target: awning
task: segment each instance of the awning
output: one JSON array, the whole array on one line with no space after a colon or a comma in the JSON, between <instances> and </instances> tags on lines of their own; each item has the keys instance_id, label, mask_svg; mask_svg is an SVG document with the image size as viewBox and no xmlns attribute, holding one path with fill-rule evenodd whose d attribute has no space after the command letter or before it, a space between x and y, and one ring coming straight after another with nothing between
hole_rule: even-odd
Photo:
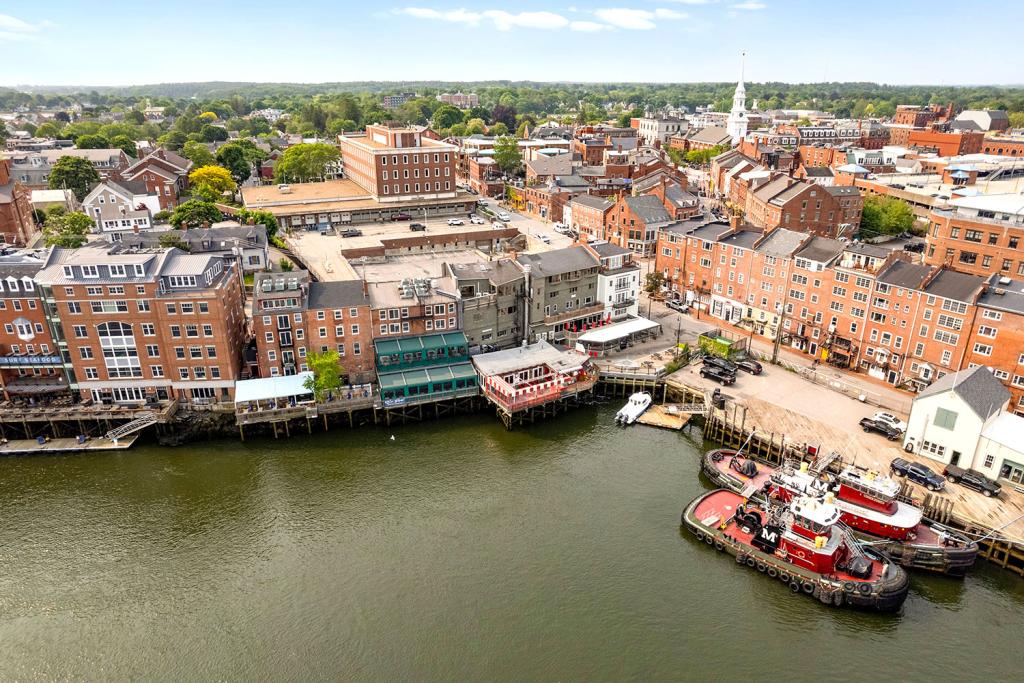
<instances>
[{"instance_id":1,"label":"awning","mask_svg":"<svg viewBox=\"0 0 1024 683\"><path fill-rule=\"evenodd\" d=\"M662 327L658 324L645 318L635 318L622 322L604 326L584 333L578 337L578 342L585 344L602 344L616 341L634 334Z\"/></svg>"},{"instance_id":2,"label":"awning","mask_svg":"<svg viewBox=\"0 0 1024 683\"><path fill-rule=\"evenodd\" d=\"M304 386L306 379L313 377L313 373L308 371L294 375L237 381L235 385L235 404L246 402L307 395L311 396L312 392Z\"/></svg>"}]
</instances>

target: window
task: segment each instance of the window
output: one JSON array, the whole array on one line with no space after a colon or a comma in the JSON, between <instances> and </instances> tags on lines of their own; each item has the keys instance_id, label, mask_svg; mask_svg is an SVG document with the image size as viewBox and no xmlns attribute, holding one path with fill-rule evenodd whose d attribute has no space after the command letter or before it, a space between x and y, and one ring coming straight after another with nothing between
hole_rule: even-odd
<instances>
[{"instance_id":1,"label":"window","mask_svg":"<svg viewBox=\"0 0 1024 683\"><path fill-rule=\"evenodd\" d=\"M164 378L164 373L163 369L161 365L153 365L149 367L153 378Z\"/></svg>"},{"instance_id":2,"label":"window","mask_svg":"<svg viewBox=\"0 0 1024 683\"><path fill-rule=\"evenodd\" d=\"M75 301L71 301L67 302L69 313L78 314L82 313L80 303Z\"/></svg>"},{"instance_id":3,"label":"window","mask_svg":"<svg viewBox=\"0 0 1024 683\"><path fill-rule=\"evenodd\" d=\"M955 429L957 417L957 412L940 407L936 409L934 420L934 425L951 431Z\"/></svg>"},{"instance_id":4,"label":"window","mask_svg":"<svg viewBox=\"0 0 1024 683\"><path fill-rule=\"evenodd\" d=\"M193 303L181 303L181 314L194 314L194 307Z\"/></svg>"},{"instance_id":5,"label":"window","mask_svg":"<svg viewBox=\"0 0 1024 683\"><path fill-rule=\"evenodd\" d=\"M147 300L138 299L137 302L137 307L139 312L148 312L151 310L150 306L150 302Z\"/></svg>"},{"instance_id":6,"label":"window","mask_svg":"<svg viewBox=\"0 0 1024 683\"><path fill-rule=\"evenodd\" d=\"M922 451L941 457L944 456L945 447L923 439L922 444Z\"/></svg>"},{"instance_id":7,"label":"window","mask_svg":"<svg viewBox=\"0 0 1024 683\"><path fill-rule=\"evenodd\" d=\"M172 303L166 303L166 310L168 314L173 315L177 313L177 309L176 304Z\"/></svg>"},{"instance_id":8,"label":"window","mask_svg":"<svg viewBox=\"0 0 1024 683\"><path fill-rule=\"evenodd\" d=\"M200 314L204 314L209 312L209 306L207 302L199 302L198 309Z\"/></svg>"},{"instance_id":9,"label":"window","mask_svg":"<svg viewBox=\"0 0 1024 683\"><path fill-rule=\"evenodd\" d=\"M215 346L206 346L206 354L208 358L213 359L217 357L217 351Z\"/></svg>"},{"instance_id":10,"label":"window","mask_svg":"<svg viewBox=\"0 0 1024 683\"><path fill-rule=\"evenodd\" d=\"M992 352L992 347L993 346L979 343L975 343L973 350L976 354L986 356L990 356Z\"/></svg>"},{"instance_id":11,"label":"window","mask_svg":"<svg viewBox=\"0 0 1024 683\"><path fill-rule=\"evenodd\" d=\"M94 358L93 352L91 347L80 347L79 352L80 350L80 359L90 359Z\"/></svg>"},{"instance_id":12,"label":"window","mask_svg":"<svg viewBox=\"0 0 1024 683\"><path fill-rule=\"evenodd\" d=\"M74 334L75 338L83 338L87 337L87 330L86 326L80 325L73 326Z\"/></svg>"},{"instance_id":13,"label":"window","mask_svg":"<svg viewBox=\"0 0 1024 683\"><path fill-rule=\"evenodd\" d=\"M96 326L109 377L114 378L141 377L142 373L131 325L117 322L107 322Z\"/></svg>"},{"instance_id":14,"label":"window","mask_svg":"<svg viewBox=\"0 0 1024 683\"><path fill-rule=\"evenodd\" d=\"M141 326L142 332L144 336L155 336L155 326L150 323L143 323Z\"/></svg>"},{"instance_id":15,"label":"window","mask_svg":"<svg viewBox=\"0 0 1024 683\"><path fill-rule=\"evenodd\" d=\"M212 324L203 324L202 328L204 336L209 337L213 337L213 328Z\"/></svg>"},{"instance_id":16,"label":"window","mask_svg":"<svg viewBox=\"0 0 1024 683\"><path fill-rule=\"evenodd\" d=\"M198 325L194 324L189 324L185 326L186 337L198 337L199 335Z\"/></svg>"},{"instance_id":17,"label":"window","mask_svg":"<svg viewBox=\"0 0 1024 683\"><path fill-rule=\"evenodd\" d=\"M96 368L89 368L85 368L86 379L91 379L93 380L98 379L98 372Z\"/></svg>"}]
</instances>

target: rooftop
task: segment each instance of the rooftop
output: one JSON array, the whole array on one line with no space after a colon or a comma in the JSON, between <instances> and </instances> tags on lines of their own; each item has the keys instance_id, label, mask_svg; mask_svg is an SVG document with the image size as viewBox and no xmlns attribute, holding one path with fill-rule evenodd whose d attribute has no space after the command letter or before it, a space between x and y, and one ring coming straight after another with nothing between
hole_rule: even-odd
<instances>
[{"instance_id":1,"label":"rooftop","mask_svg":"<svg viewBox=\"0 0 1024 683\"><path fill-rule=\"evenodd\" d=\"M518 263L531 266L532 276L549 277L582 270L597 268L600 264L599 260L581 245L577 245L535 254L521 254L517 257Z\"/></svg>"},{"instance_id":2,"label":"rooftop","mask_svg":"<svg viewBox=\"0 0 1024 683\"><path fill-rule=\"evenodd\" d=\"M975 413L984 420L1002 409L1010 398L1010 393L1000 381L994 377L990 369L984 366L978 366L969 370L946 374L919 393L914 402L922 399L952 391L968 404Z\"/></svg>"},{"instance_id":3,"label":"rooftop","mask_svg":"<svg viewBox=\"0 0 1024 683\"><path fill-rule=\"evenodd\" d=\"M481 375L501 375L519 370L545 365L560 373L567 373L581 368L588 358L584 355L574 351L561 351L545 341L541 340L531 344L473 356L472 361Z\"/></svg>"},{"instance_id":4,"label":"rooftop","mask_svg":"<svg viewBox=\"0 0 1024 683\"><path fill-rule=\"evenodd\" d=\"M963 302L972 302L984 285L984 279L978 276L958 272L944 268L925 286L924 291L929 294Z\"/></svg>"}]
</instances>

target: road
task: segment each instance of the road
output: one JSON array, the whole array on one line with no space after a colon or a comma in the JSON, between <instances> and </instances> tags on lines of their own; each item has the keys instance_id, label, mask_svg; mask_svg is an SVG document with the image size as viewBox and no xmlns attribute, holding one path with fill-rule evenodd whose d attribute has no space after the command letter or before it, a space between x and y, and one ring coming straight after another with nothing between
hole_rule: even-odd
<instances>
[{"instance_id":1,"label":"road","mask_svg":"<svg viewBox=\"0 0 1024 683\"><path fill-rule=\"evenodd\" d=\"M486 205L488 209L496 214L503 211L511 215L511 220L506 222L510 226L517 228L521 233L527 235L530 251L543 251L571 246L575 241L569 236L555 232L553 223L541 219L525 216L500 205L496 200L489 198L481 198L480 202ZM544 242L539 238L543 235L547 237L548 243Z\"/></svg>"}]
</instances>

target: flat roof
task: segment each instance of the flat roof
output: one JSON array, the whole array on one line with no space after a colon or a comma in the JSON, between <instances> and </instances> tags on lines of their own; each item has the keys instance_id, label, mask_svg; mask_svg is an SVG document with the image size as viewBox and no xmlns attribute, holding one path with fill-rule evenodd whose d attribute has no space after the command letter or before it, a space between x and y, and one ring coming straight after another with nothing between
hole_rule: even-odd
<instances>
[{"instance_id":1,"label":"flat roof","mask_svg":"<svg viewBox=\"0 0 1024 683\"><path fill-rule=\"evenodd\" d=\"M661 325L646 318L634 318L624 322L603 326L580 335L578 339L579 343L587 343L596 344L612 342L626 337L632 334L649 330Z\"/></svg>"},{"instance_id":2,"label":"flat roof","mask_svg":"<svg viewBox=\"0 0 1024 683\"><path fill-rule=\"evenodd\" d=\"M397 354L409 352L455 346L467 346L467 340L463 332L454 332L452 333L441 333L395 339L379 339L374 342L375 349L378 355L385 354Z\"/></svg>"},{"instance_id":3,"label":"flat roof","mask_svg":"<svg viewBox=\"0 0 1024 683\"><path fill-rule=\"evenodd\" d=\"M235 404L243 403L251 401L266 400L277 398L285 398L312 394L304 385L306 380L314 376L314 372L307 371L293 375L236 381L235 386Z\"/></svg>"},{"instance_id":4,"label":"flat roof","mask_svg":"<svg viewBox=\"0 0 1024 683\"><path fill-rule=\"evenodd\" d=\"M418 368L377 374L381 390L391 389L434 382L470 378L475 378L477 374L472 363L468 362L456 363L456 364L425 368Z\"/></svg>"},{"instance_id":5,"label":"flat roof","mask_svg":"<svg viewBox=\"0 0 1024 683\"><path fill-rule=\"evenodd\" d=\"M358 197L369 197L369 193L349 178L310 183L293 183L285 184L289 191L283 192L278 184L247 187L241 188L243 203L249 208L258 208L275 204L291 204L305 202L325 202Z\"/></svg>"},{"instance_id":6,"label":"flat roof","mask_svg":"<svg viewBox=\"0 0 1024 683\"><path fill-rule=\"evenodd\" d=\"M542 339L532 344L474 356L472 361L482 375L499 375L537 366L542 364L547 365L560 372L569 372L581 368L588 357L575 351L561 351Z\"/></svg>"}]
</instances>

